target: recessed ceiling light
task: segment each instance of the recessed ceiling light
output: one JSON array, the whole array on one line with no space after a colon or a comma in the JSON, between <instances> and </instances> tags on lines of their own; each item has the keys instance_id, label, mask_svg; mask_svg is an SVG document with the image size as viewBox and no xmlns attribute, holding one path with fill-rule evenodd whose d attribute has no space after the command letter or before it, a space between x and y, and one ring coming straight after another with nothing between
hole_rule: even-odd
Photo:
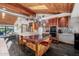
<instances>
[{"instance_id":1,"label":"recessed ceiling light","mask_svg":"<svg viewBox=\"0 0 79 59\"><path fill-rule=\"evenodd\" d=\"M48 9L45 5L39 5L30 7L28 8L36 10Z\"/></svg>"}]
</instances>

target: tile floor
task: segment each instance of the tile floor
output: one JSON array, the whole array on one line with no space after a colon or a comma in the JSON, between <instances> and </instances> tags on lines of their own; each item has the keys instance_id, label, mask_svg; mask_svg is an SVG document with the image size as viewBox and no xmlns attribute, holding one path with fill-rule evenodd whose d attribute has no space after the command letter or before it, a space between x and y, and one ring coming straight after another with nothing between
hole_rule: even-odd
<instances>
[{"instance_id":1,"label":"tile floor","mask_svg":"<svg viewBox=\"0 0 79 59\"><path fill-rule=\"evenodd\" d=\"M79 56L79 50L74 49L74 46L73 45L69 45L62 43L58 43L60 44L52 44L50 48L43 56ZM18 44L17 39L12 38L14 39L10 38L8 39L7 37L7 41L5 40L7 48L8 48L9 55L12 56L34 56L35 55L33 51L30 49L26 47L20 46ZM1 41L0 43L1 45ZM5 53L5 55L6 55L6 54Z\"/></svg>"}]
</instances>

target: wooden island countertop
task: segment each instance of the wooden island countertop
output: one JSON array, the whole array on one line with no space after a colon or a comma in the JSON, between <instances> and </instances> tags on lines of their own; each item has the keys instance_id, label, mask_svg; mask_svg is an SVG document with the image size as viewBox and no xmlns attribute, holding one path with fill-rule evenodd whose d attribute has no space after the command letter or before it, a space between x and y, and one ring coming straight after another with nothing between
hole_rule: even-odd
<instances>
[{"instance_id":1,"label":"wooden island countertop","mask_svg":"<svg viewBox=\"0 0 79 59\"><path fill-rule=\"evenodd\" d=\"M21 35L19 35L19 44L24 45L30 48L31 49L35 52L35 55L40 56L43 55L49 48L51 46L52 41L50 35L46 33L47 34L43 33L43 37L40 39L39 34L38 33L29 33L28 35L27 33L22 33ZM23 34L24 34L24 35ZM26 34L26 35L25 35Z\"/></svg>"}]
</instances>

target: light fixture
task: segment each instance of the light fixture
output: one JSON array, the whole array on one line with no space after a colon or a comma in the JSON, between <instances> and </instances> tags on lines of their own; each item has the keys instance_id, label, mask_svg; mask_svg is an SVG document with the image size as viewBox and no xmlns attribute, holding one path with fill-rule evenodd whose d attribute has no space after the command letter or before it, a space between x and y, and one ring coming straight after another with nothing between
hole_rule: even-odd
<instances>
[{"instance_id":1,"label":"light fixture","mask_svg":"<svg viewBox=\"0 0 79 59\"><path fill-rule=\"evenodd\" d=\"M5 13L3 11L2 13L2 19L6 18L5 17Z\"/></svg>"},{"instance_id":2,"label":"light fixture","mask_svg":"<svg viewBox=\"0 0 79 59\"><path fill-rule=\"evenodd\" d=\"M45 5L39 5L30 7L29 8L36 10L48 9Z\"/></svg>"},{"instance_id":3,"label":"light fixture","mask_svg":"<svg viewBox=\"0 0 79 59\"><path fill-rule=\"evenodd\" d=\"M6 18L5 17L5 13L3 11L2 13L2 19ZM1 8L4 10L5 10L5 8Z\"/></svg>"}]
</instances>

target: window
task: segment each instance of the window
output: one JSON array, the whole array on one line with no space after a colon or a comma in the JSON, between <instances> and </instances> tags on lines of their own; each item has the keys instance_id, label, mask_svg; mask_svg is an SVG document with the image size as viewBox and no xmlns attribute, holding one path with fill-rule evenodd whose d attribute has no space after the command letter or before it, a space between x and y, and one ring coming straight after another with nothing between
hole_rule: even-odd
<instances>
[{"instance_id":1,"label":"window","mask_svg":"<svg viewBox=\"0 0 79 59\"><path fill-rule=\"evenodd\" d=\"M6 35L10 33L14 32L14 27L13 26L9 26L3 25L5 26L0 26L0 35Z\"/></svg>"}]
</instances>

